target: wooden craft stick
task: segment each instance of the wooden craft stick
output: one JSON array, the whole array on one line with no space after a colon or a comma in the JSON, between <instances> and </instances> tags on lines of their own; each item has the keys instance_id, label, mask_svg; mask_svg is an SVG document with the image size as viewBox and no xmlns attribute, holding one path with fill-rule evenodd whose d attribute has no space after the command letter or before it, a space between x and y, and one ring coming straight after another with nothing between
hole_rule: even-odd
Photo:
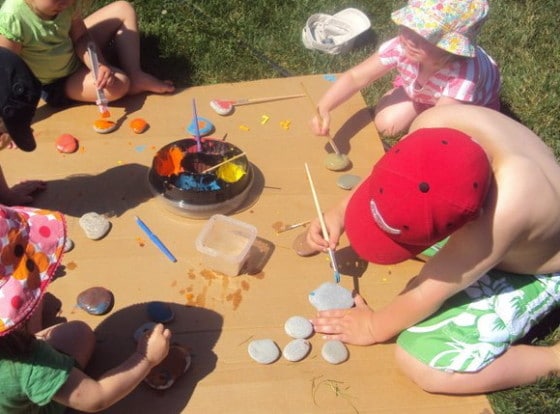
<instances>
[{"instance_id":1,"label":"wooden craft stick","mask_svg":"<svg viewBox=\"0 0 560 414\"><path fill-rule=\"evenodd\" d=\"M236 155L213 166L206 169L201 172L201 174L203 174L213 170L229 162L239 158L245 155L245 151L241 153Z\"/></svg>"},{"instance_id":2,"label":"wooden craft stick","mask_svg":"<svg viewBox=\"0 0 560 414\"><path fill-rule=\"evenodd\" d=\"M325 240L330 241L329 236L324 219L323 215L316 192L310 172L309 168L307 163L305 163L305 167L308 179L312 193L316 210L321 227L323 236ZM334 253L333 249L329 247L328 252L330 258L334 273L334 278L336 283L339 283L340 279L340 274Z\"/></svg>"},{"instance_id":3,"label":"wooden craft stick","mask_svg":"<svg viewBox=\"0 0 560 414\"><path fill-rule=\"evenodd\" d=\"M315 111L316 115L318 118L320 123L322 124L323 120L320 113L318 108L313 101L306 88L302 81L301 86L304 91L304 92ZM325 135L329 141L329 143L334 151L337 155L341 155L340 151L336 145L330 134Z\"/></svg>"}]
</instances>

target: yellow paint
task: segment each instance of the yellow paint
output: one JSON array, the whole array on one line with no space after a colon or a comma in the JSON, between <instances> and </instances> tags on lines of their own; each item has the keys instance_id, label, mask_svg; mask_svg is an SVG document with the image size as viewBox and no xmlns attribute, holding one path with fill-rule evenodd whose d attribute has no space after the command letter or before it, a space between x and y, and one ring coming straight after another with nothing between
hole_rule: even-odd
<instances>
[{"instance_id":1,"label":"yellow paint","mask_svg":"<svg viewBox=\"0 0 560 414\"><path fill-rule=\"evenodd\" d=\"M229 183L233 183L239 181L246 173L243 167L233 162L229 162L219 167L217 171L217 176L224 181Z\"/></svg>"}]
</instances>

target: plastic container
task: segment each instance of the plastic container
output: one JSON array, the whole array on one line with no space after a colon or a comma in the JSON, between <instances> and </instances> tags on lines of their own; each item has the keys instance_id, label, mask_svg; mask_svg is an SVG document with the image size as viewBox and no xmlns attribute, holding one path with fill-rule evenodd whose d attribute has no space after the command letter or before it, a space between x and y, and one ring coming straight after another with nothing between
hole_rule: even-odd
<instances>
[{"instance_id":1,"label":"plastic container","mask_svg":"<svg viewBox=\"0 0 560 414\"><path fill-rule=\"evenodd\" d=\"M242 268L249 256L249 252L257 236L257 230L255 226L246 223L221 214L217 214L210 217L197 238L195 243L198 251L203 255L204 265L213 270L220 272L229 276L238 276Z\"/></svg>"}]
</instances>

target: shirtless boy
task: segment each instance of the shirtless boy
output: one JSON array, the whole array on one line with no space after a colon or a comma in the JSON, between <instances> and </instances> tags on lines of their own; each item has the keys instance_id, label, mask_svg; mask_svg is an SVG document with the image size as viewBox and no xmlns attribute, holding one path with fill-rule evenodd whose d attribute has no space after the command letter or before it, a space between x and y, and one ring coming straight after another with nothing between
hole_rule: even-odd
<instances>
[{"instance_id":1,"label":"shirtless boy","mask_svg":"<svg viewBox=\"0 0 560 414\"><path fill-rule=\"evenodd\" d=\"M335 248L344 229L355 251L367 261L384 264L397 263L417 256L438 241L445 240L442 249L427 260L420 272L387 306L373 311L358 294L351 310L320 311L312 321L317 332L350 344L371 345L397 337L396 359L404 373L425 390L436 393L457 394L485 393L532 383L539 378L560 372L560 344L549 347L515 344L533 326L557 306L560 300L560 167L550 149L529 129L494 110L473 106L446 105L427 110L413 122L408 135L386 153L374 167L371 175L349 196L325 214L331 248ZM309 228L307 242L319 251L330 245L322 238L320 224L315 220Z\"/></svg>"}]
</instances>

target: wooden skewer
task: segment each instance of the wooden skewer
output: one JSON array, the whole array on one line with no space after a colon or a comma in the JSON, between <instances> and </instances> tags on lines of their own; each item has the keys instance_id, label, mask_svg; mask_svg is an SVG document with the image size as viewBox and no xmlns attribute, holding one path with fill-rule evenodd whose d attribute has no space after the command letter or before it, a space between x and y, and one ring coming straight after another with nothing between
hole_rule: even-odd
<instances>
[{"instance_id":1,"label":"wooden skewer","mask_svg":"<svg viewBox=\"0 0 560 414\"><path fill-rule=\"evenodd\" d=\"M320 223L322 231L323 236L325 240L330 241L329 236L324 219L323 215L316 192L310 172L309 168L307 163L305 163L305 167L308 179L312 193L317 213ZM333 249L329 247L328 252L330 258L334 273L334 278L336 283L339 283L340 279L340 274L334 253Z\"/></svg>"},{"instance_id":2,"label":"wooden skewer","mask_svg":"<svg viewBox=\"0 0 560 414\"><path fill-rule=\"evenodd\" d=\"M225 164L241 157L245 155L245 151L241 153L236 155L213 166L206 169L201 172L201 174L203 174L213 170Z\"/></svg>"},{"instance_id":3,"label":"wooden skewer","mask_svg":"<svg viewBox=\"0 0 560 414\"><path fill-rule=\"evenodd\" d=\"M301 86L304 91L304 92L315 111L320 123L322 124L323 120L318 108L313 101L306 88L302 81ZM325 136L327 137L332 148L338 156L342 154L336 145L329 133Z\"/></svg>"},{"instance_id":4,"label":"wooden skewer","mask_svg":"<svg viewBox=\"0 0 560 414\"><path fill-rule=\"evenodd\" d=\"M256 98L245 98L234 100L230 100L224 99L223 101L229 102L233 105L241 105L255 103L260 103L278 100L290 99L303 97L303 94L296 94L292 95L286 95L266 97Z\"/></svg>"}]
</instances>

